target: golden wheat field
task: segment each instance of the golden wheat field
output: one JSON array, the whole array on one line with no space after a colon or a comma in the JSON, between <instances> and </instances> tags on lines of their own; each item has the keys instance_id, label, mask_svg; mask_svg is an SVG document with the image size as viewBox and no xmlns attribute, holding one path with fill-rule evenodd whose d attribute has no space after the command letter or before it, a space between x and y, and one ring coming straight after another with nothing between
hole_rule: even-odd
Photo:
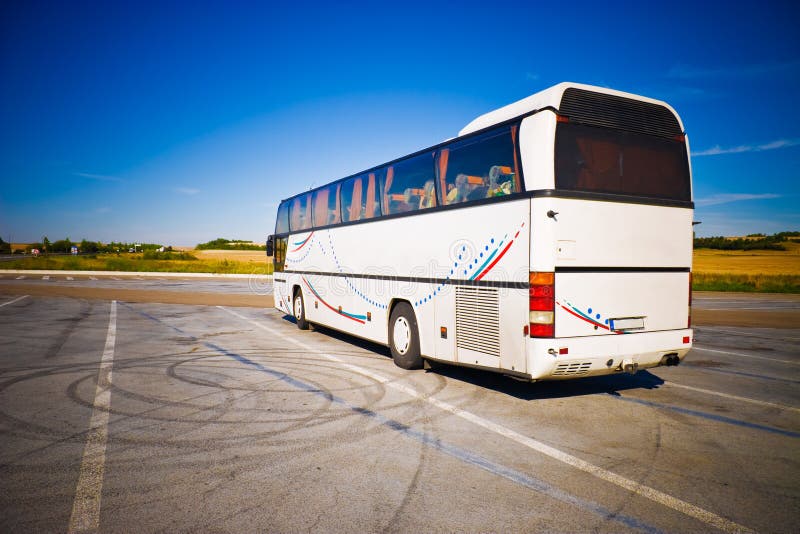
<instances>
[{"instance_id":1,"label":"golden wheat field","mask_svg":"<svg viewBox=\"0 0 800 534\"><path fill-rule=\"evenodd\" d=\"M191 250L189 252L201 260L216 260L220 261L225 260L229 261L256 264L267 264L267 257L265 251L231 250Z\"/></svg>"},{"instance_id":2,"label":"golden wheat field","mask_svg":"<svg viewBox=\"0 0 800 534\"><path fill-rule=\"evenodd\" d=\"M719 273L757 275L761 274L778 275L800 275L800 242L785 242L786 251L770 251L766 250L746 251L729 251L706 249L695 249L693 260L693 272L698 273Z\"/></svg>"}]
</instances>

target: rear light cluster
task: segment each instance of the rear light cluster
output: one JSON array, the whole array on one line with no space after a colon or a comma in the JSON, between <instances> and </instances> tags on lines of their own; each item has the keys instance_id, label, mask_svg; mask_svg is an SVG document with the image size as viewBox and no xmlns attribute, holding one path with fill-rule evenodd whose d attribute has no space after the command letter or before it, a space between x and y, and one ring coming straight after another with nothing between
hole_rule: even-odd
<instances>
[{"instance_id":1,"label":"rear light cluster","mask_svg":"<svg viewBox=\"0 0 800 534\"><path fill-rule=\"evenodd\" d=\"M529 272L529 333L531 337L554 337L555 315L555 304L554 297L555 293L553 272Z\"/></svg>"}]
</instances>

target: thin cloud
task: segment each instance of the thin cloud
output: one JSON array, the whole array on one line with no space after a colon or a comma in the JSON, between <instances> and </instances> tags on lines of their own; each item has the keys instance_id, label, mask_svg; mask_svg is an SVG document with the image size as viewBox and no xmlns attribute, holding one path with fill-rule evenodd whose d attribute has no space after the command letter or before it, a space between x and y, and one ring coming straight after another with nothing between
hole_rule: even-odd
<instances>
[{"instance_id":1,"label":"thin cloud","mask_svg":"<svg viewBox=\"0 0 800 534\"><path fill-rule=\"evenodd\" d=\"M669 78L687 79L710 78L735 78L756 77L793 71L800 69L800 61L795 60L784 62L770 62L759 64L730 66L726 67L704 68L692 67L685 65L674 65L667 74Z\"/></svg>"},{"instance_id":2,"label":"thin cloud","mask_svg":"<svg viewBox=\"0 0 800 534\"><path fill-rule=\"evenodd\" d=\"M88 178L95 180L101 181L118 182L125 182L126 180L120 177L108 175L103 175L88 173L78 172L74 172L73 175Z\"/></svg>"},{"instance_id":3,"label":"thin cloud","mask_svg":"<svg viewBox=\"0 0 800 534\"><path fill-rule=\"evenodd\" d=\"M175 192L183 195L192 196L196 195L200 193L200 190L195 188L183 187L177 187L173 189Z\"/></svg>"},{"instance_id":4,"label":"thin cloud","mask_svg":"<svg viewBox=\"0 0 800 534\"><path fill-rule=\"evenodd\" d=\"M750 200L759 200L779 198L782 196L780 195L771 193L753 194L725 194L715 194L705 198L695 199L695 205L699 207L704 207L729 203L734 202Z\"/></svg>"},{"instance_id":5,"label":"thin cloud","mask_svg":"<svg viewBox=\"0 0 800 534\"><path fill-rule=\"evenodd\" d=\"M526 72L526 79L532 81L537 81L541 78L540 77L538 74L530 72Z\"/></svg>"},{"instance_id":6,"label":"thin cloud","mask_svg":"<svg viewBox=\"0 0 800 534\"><path fill-rule=\"evenodd\" d=\"M778 149L800 145L800 139L780 139L768 143L757 145L740 145L740 146L724 148L719 145L717 145L709 149L693 152L691 156L712 156L716 155L740 153L751 152L758 152Z\"/></svg>"}]
</instances>

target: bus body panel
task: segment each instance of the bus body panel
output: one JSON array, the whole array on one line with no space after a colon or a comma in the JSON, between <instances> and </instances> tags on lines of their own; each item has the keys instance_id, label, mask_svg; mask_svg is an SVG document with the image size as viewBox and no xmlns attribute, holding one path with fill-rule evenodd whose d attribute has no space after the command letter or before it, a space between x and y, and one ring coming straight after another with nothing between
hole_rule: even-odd
<instances>
[{"instance_id":1,"label":"bus body panel","mask_svg":"<svg viewBox=\"0 0 800 534\"><path fill-rule=\"evenodd\" d=\"M689 268L692 261L692 226L693 210L676 207L564 198L552 198L546 208L558 213L555 219L550 219L550 226L553 230L556 246L549 250L543 250L534 243L533 256L555 254L555 267L626 267L649 268L670 267ZM535 221L547 222L546 210L534 207L537 211ZM534 206L540 200L534 199Z\"/></svg>"},{"instance_id":2,"label":"bus body panel","mask_svg":"<svg viewBox=\"0 0 800 534\"><path fill-rule=\"evenodd\" d=\"M616 330L633 331L652 331L686 328L688 318L689 274L692 258L691 222L692 210L685 208L570 199L552 198L540 204L558 213L555 219L542 215L539 199L533 200L532 219L540 223L534 225L531 265L536 268L553 266L555 273L555 337L613 335ZM548 229L539 240L539 228ZM539 257L551 257L545 266Z\"/></svg>"},{"instance_id":3,"label":"bus body panel","mask_svg":"<svg viewBox=\"0 0 800 534\"><path fill-rule=\"evenodd\" d=\"M638 370L663 365L663 359L669 355L677 355L681 361L691 348L692 331L688 329L666 331L596 337L587 337L556 339L541 339L531 338L528 344L528 366L531 379L564 379L624 372L624 363L637 364Z\"/></svg>"},{"instance_id":4,"label":"bus body panel","mask_svg":"<svg viewBox=\"0 0 800 534\"><path fill-rule=\"evenodd\" d=\"M689 311L689 272L616 272L612 273L557 273L555 279L555 338L615 335L620 333L645 332L687 328Z\"/></svg>"},{"instance_id":5,"label":"bus body panel","mask_svg":"<svg viewBox=\"0 0 800 534\"><path fill-rule=\"evenodd\" d=\"M495 368L524 369L526 364L524 329L527 317L527 266L529 255L530 199L522 199L467 207L458 211L438 211L362 224L289 234L285 272L276 274L287 283L275 283L276 306L290 314L293 290L299 288L303 293L307 320L386 345L391 304L402 299L411 304L417 317L422 354L437 359ZM412 248L391 245L410 240L415 244Z\"/></svg>"},{"instance_id":6,"label":"bus body panel","mask_svg":"<svg viewBox=\"0 0 800 534\"><path fill-rule=\"evenodd\" d=\"M553 158L554 150L556 123L555 114L547 112L534 115L523 119L520 126L519 139L519 146L526 189L530 191L539 190L552 190L554 186L554 162Z\"/></svg>"}]
</instances>

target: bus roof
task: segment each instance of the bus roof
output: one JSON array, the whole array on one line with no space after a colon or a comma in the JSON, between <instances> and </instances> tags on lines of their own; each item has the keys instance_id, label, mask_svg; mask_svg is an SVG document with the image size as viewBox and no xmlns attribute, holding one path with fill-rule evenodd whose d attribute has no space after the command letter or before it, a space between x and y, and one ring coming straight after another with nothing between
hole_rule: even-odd
<instances>
[{"instance_id":1,"label":"bus roof","mask_svg":"<svg viewBox=\"0 0 800 534\"><path fill-rule=\"evenodd\" d=\"M459 133L459 137L544 108L559 109L564 91L569 88L575 88L647 102L665 107L673 113L679 122L681 130L683 130L683 123L674 109L665 102L633 94L606 88L571 82L563 82L508 105L487 113L478 117L465 126Z\"/></svg>"}]
</instances>

